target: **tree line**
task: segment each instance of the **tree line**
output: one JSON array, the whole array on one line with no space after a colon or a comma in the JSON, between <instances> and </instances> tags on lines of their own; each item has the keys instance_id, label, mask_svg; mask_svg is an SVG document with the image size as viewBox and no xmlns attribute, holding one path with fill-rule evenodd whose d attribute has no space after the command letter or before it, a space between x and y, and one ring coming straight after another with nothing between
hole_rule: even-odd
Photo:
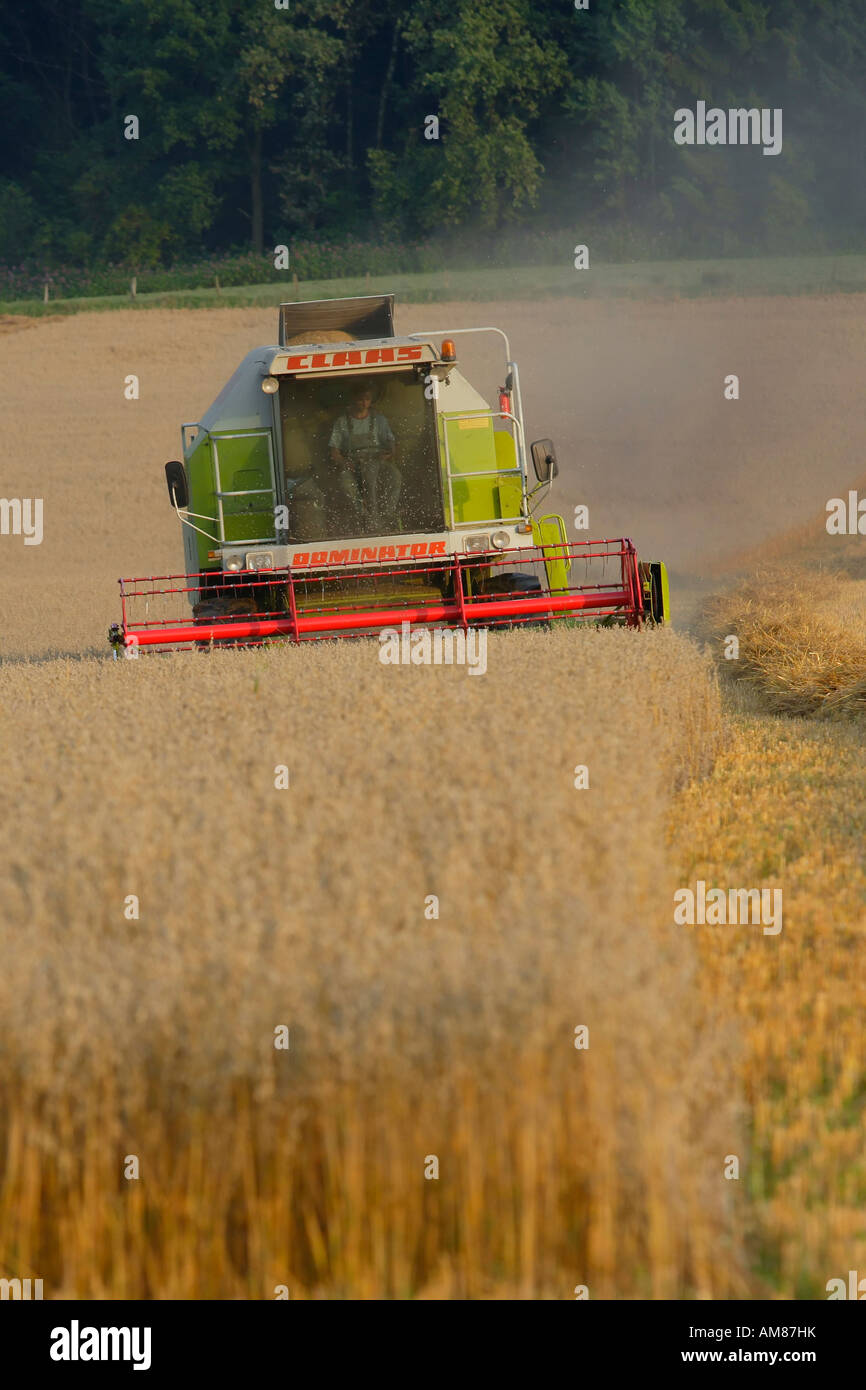
<instances>
[{"instance_id":1,"label":"tree line","mask_svg":"<svg viewBox=\"0 0 866 1390\"><path fill-rule=\"evenodd\" d=\"M33 0L7 9L0 39L0 262L149 267L194 257L303 240L443 239L482 260L492 242L534 230L569 228L581 242L592 234L635 255L754 253L864 249L866 6L858 0L488 0L156 0ZM675 111L706 107L780 110L784 117L782 148L770 159L756 146L676 143Z\"/></svg>"}]
</instances>

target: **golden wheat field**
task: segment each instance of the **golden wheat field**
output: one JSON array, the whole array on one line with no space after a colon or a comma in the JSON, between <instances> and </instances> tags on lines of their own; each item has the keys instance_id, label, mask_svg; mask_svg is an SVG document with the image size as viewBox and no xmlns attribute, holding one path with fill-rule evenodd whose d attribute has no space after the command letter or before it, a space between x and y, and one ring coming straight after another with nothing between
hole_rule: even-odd
<instances>
[{"instance_id":1,"label":"golden wheat field","mask_svg":"<svg viewBox=\"0 0 866 1390\"><path fill-rule=\"evenodd\" d=\"M671 562L674 605L689 617L701 591L719 592L693 631L492 632L483 679L456 668L381 666L369 641L110 660L104 634L117 615L116 577L177 571L182 550L160 468L249 347L274 338L273 314L252 310L122 312L6 325L0 336L4 495L44 498L43 545L0 536L0 669L2 957L0 996L0 1275L43 1278L47 1298L274 1298L474 1298L675 1298L821 1297L826 1279L866 1261L863 992L863 601L857 553L840 547L844 572L817 579L796 530L857 477L866 425L850 404L866 363L866 323L858 299L438 306L403 310L399 331L495 322L508 330L520 365L530 438L551 434L561 457L558 509L589 503L593 534L633 536L642 555ZM785 931L675 926L672 893L697 879L739 886L783 884ZM731 557L783 532L767 582ZM718 645L736 630L744 662L727 670ZM466 374L489 392L497 378L471 353ZM726 373L741 375L741 400L723 400ZM140 375L141 400L124 400L123 377ZM724 1178L730 1155L740 1159L739 1181Z\"/></svg>"},{"instance_id":2,"label":"golden wheat field","mask_svg":"<svg viewBox=\"0 0 866 1390\"><path fill-rule=\"evenodd\" d=\"M677 635L611 634L503 634L489 646L487 675L473 680L463 669L383 668L368 642L297 655L289 650L120 663L60 662L2 671L6 796L28 806L29 832L12 816L2 830L6 874L3 983L5 1175L1 1221L7 1262L37 1267L79 1296L271 1296L274 1285L333 1296L522 1292L563 1297L589 1276L599 1296L741 1291L735 1258L716 1267L711 1251L736 1244L738 1212L714 1170L738 1129L734 1109L718 1103L719 1040L695 1006L694 961L666 926L664 820L673 786L701 768L718 730L718 707L703 657ZM590 761L591 790L574 790L574 765ZM123 1180L124 1155L140 1156L141 1182ZM422 1178L429 1154L439 1157L439 1183ZM575 1050L574 1029L589 1026L590 1051ZM139 896L139 920L124 920L127 894ZM277 1026L290 1028L290 1049L274 1049ZM439 920L424 918L427 895L439 897ZM274 788L277 766L290 768L289 789ZM545 663L544 714L534 674ZM630 683L642 684L647 708L632 700Z\"/></svg>"}]
</instances>

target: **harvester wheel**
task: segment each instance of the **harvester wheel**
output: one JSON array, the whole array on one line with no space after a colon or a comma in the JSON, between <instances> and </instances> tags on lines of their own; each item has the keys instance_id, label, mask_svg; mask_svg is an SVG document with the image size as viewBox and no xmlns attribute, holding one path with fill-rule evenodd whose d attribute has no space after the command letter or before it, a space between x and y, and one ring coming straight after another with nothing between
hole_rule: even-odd
<instances>
[{"instance_id":1,"label":"harvester wheel","mask_svg":"<svg viewBox=\"0 0 866 1390\"><path fill-rule=\"evenodd\" d=\"M524 593L527 597L539 595L543 592L541 582L536 576L513 572L497 575L485 588L484 598L494 597L499 593L504 598L517 593ZM550 628L550 622L544 618L523 620L510 616L500 622L493 622L489 625L504 629L525 628Z\"/></svg>"},{"instance_id":2,"label":"harvester wheel","mask_svg":"<svg viewBox=\"0 0 866 1390\"><path fill-rule=\"evenodd\" d=\"M194 625L208 625L214 622L225 622L235 618L245 618L255 614L255 605L251 599L240 597L219 596L212 598L207 598L196 603L193 608ZM198 651L208 651L215 647L234 647L250 645L247 643L226 638L215 639L205 638L194 643Z\"/></svg>"},{"instance_id":3,"label":"harvester wheel","mask_svg":"<svg viewBox=\"0 0 866 1390\"><path fill-rule=\"evenodd\" d=\"M670 606L668 582L666 568L663 562L639 561L639 570L643 596L643 619L654 626L663 625L670 620Z\"/></svg>"},{"instance_id":4,"label":"harvester wheel","mask_svg":"<svg viewBox=\"0 0 866 1390\"><path fill-rule=\"evenodd\" d=\"M651 595L650 609L652 622L658 625L662 625L669 620L669 602L667 588L667 577L665 569L661 562L650 562L649 566L651 586L650 597Z\"/></svg>"}]
</instances>

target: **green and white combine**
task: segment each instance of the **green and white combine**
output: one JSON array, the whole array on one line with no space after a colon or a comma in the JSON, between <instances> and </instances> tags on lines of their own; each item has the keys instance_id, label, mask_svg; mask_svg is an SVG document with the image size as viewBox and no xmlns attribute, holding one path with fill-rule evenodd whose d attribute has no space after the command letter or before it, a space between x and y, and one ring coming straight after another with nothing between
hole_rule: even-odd
<instances>
[{"instance_id":1,"label":"green and white combine","mask_svg":"<svg viewBox=\"0 0 866 1390\"><path fill-rule=\"evenodd\" d=\"M505 333L493 327L394 335L392 295L282 304L277 345L251 350L198 422L182 426L183 458L165 465L169 495L182 527L184 574L121 581L122 621L110 634L116 649L220 644L245 645L271 640L301 641L375 633L395 625L462 627L548 623L564 618L623 623L664 622L670 613L665 565L639 561L630 540L570 541L562 517L543 509L558 468L551 440L525 444L519 376ZM484 335L503 353L503 382L494 408L459 370L457 344L465 334Z\"/></svg>"}]
</instances>

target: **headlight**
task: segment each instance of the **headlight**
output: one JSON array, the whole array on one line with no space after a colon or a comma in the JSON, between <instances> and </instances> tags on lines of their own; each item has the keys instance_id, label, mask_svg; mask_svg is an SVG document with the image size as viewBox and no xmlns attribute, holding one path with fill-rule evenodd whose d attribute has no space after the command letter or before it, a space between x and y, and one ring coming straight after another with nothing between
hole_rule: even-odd
<instances>
[{"instance_id":1,"label":"headlight","mask_svg":"<svg viewBox=\"0 0 866 1390\"><path fill-rule=\"evenodd\" d=\"M262 391L267 394L273 394L277 392L279 387L279 382L277 378L269 376L263 379L261 385Z\"/></svg>"},{"instance_id":2,"label":"headlight","mask_svg":"<svg viewBox=\"0 0 866 1390\"><path fill-rule=\"evenodd\" d=\"M274 558L272 552L253 552L246 555L245 563L248 570L274 569Z\"/></svg>"},{"instance_id":3,"label":"headlight","mask_svg":"<svg viewBox=\"0 0 866 1390\"><path fill-rule=\"evenodd\" d=\"M239 559L231 559L225 562L225 570L227 571L236 572L241 570L241 563Z\"/></svg>"},{"instance_id":4,"label":"headlight","mask_svg":"<svg viewBox=\"0 0 866 1390\"><path fill-rule=\"evenodd\" d=\"M480 553L490 549L489 539L487 535L467 536L465 543L465 551L468 553Z\"/></svg>"},{"instance_id":5,"label":"headlight","mask_svg":"<svg viewBox=\"0 0 866 1390\"><path fill-rule=\"evenodd\" d=\"M491 540L493 547L500 549L504 549L508 547L511 541L509 533L502 531L498 531L491 536Z\"/></svg>"}]
</instances>

